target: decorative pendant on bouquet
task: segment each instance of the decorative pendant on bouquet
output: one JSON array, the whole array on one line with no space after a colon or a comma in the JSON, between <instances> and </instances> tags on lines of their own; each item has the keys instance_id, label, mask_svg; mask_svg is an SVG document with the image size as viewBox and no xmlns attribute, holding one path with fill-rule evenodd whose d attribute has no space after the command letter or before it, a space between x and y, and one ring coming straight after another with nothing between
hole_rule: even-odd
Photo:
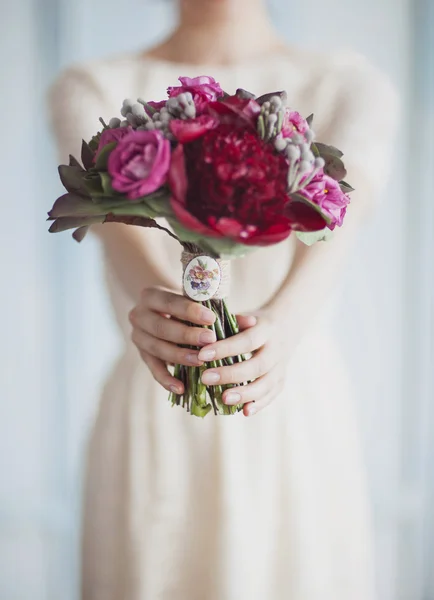
<instances>
[{"instance_id":1,"label":"decorative pendant on bouquet","mask_svg":"<svg viewBox=\"0 0 434 600\"><path fill-rule=\"evenodd\" d=\"M183 290L185 295L195 301L202 302L213 299L220 299L224 298L228 295L229 279L230 262L213 258L206 255L197 255L187 252L183 252L182 256L183 272Z\"/></svg>"}]
</instances>

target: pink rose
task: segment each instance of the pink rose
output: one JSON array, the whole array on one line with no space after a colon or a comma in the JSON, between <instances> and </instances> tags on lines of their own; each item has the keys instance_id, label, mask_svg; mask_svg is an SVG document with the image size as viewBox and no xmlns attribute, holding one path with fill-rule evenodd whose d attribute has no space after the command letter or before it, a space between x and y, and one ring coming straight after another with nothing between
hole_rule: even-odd
<instances>
[{"instance_id":1,"label":"pink rose","mask_svg":"<svg viewBox=\"0 0 434 600\"><path fill-rule=\"evenodd\" d=\"M172 133L180 143L188 143L197 139L203 135L208 131L218 125L218 121L210 115L203 115L195 119L181 120L183 119L174 119L170 121L169 126Z\"/></svg>"},{"instance_id":2,"label":"pink rose","mask_svg":"<svg viewBox=\"0 0 434 600\"><path fill-rule=\"evenodd\" d=\"M201 114L209 102L213 102L224 95L223 90L214 78L206 76L201 76L193 78L180 77L181 86L173 87L169 87L167 90L169 97L175 97L182 93L189 92L192 94L196 108L197 114Z\"/></svg>"},{"instance_id":3,"label":"pink rose","mask_svg":"<svg viewBox=\"0 0 434 600\"><path fill-rule=\"evenodd\" d=\"M337 226L341 226L343 222L350 199L348 195L343 192L340 187L338 182L322 172L320 172L314 178L306 187L297 193L303 196L315 204L320 207L322 214L329 220L328 227L332 230Z\"/></svg>"},{"instance_id":4,"label":"pink rose","mask_svg":"<svg viewBox=\"0 0 434 600\"><path fill-rule=\"evenodd\" d=\"M108 161L108 170L112 178L112 187L117 191L126 194L129 199L136 199L154 192L166 182L170 164L170 143L159 130L151 131L132 131L122 139L110 155Z\"/></svg>"},{"instance_id":5,"label":"pink rose","mask_svg":"<svg viewBox=\"0 0 434 600\"><path fill-rule=\"evenodd\" d=\"M282 130L282 134L284 138L289 138L296 133L303 135L309 130L309 126L307 122L298 112L286 109L285 114Z\"/></svg>"},{"instance_id":6,"label":"pink rose","mask_svg":"<svg viewBox=\"0 0 434 600\"><path fill-rule=\"evenodd\" d=\"M118 142L123 139L126 135L133 130L129 127L118 127L120 128L106 129L101 133L99 144L95 158L96 159L103 148L107 145L113 142Z\"/></svg>"}]
</instances>

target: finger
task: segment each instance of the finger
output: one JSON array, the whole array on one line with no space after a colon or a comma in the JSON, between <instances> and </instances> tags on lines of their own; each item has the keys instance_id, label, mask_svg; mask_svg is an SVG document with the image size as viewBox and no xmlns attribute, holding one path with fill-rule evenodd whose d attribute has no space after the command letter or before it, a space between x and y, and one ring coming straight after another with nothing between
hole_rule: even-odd
<instances>
[{"instance_id":1,"label":"finger","mask_svg":"<svg viewBox=\"0 0 434 600\"><path fill-rule=\"evenodd\" d=\"M271 354L265 347L252 358L246 361L229 366L209 369L204 372L202 376L202 382L207 385L236 384L242 383L248 381L254 380L264 375L272 369L276 362L273 358Z\"/></svg>"},{"instance_id":2,"label":"finger","mask_svg":"<svg viewBox=\"0 0 434 600\"><path fill-rule=\"evenodd\" d=\"M182 394L184 391L184 387L182 383L170 374L165 363L159 359L142 350L141 349L140 354L150 370L155 380L168 391L178 394Z\"/></svg>"},{"instance_id":3,"label":"finger","mask_svg":"<svg viewBox=\"0 0 434 600\"><path fill-rule=\"evenodd\" d=\"M210 325L214 323L215 319L214 313L200 303L194 302L183 296L162 290L152 288L144 291L142 297L146 306L155 312L169 315L178 319L200 325Z\"/></svg>"},{"instance_id":4,"label":"finger","mask_svg":"<svg viewBox=\"0 0 434 600\"><path fill-rule=\"evenodd\" d=\"M134 327L140 329L158 339L177 344L202 347L216 341L216 337L214 332L205 328L192 327L173 319L168 319L148 310L140 311L136 310L130 316L130 320Z\"/></svg>"},{"instance_id":5,"label":"finger","mask_svg":"<svg viewBox=\"0 0 434 600\"><path fill-rule=\"evenodd\" d=\"M260 400L273 390L275 386L273 376L273 370L264 376L257 379L248 385L236 387L225 391L223 395L223 400L226 405L237 405Z\"/></svg>"},{"instance_id":6,"label":"finger","mask_svg":"<svg viewBox=\"0 0 434 600\"><path fill-rule=\"evenodd\" d=\"M275 400L275 396L273 393L269 393L261 399L262 400L246 403L243 407L243 412L244 416L249 417L253 416L265 408L269 405Z\"/></svg>"},{"instance_id":7,"label":"finger","mask_svg":"<svg viewBox=\"0 0 434 600\"><path fill-rule=\"evenodd\" d=\"M200 366L204 363L198 359L198 352L193 350L183 349L176 345L154 337L139 329L134 327L131 338L134 344L141 350L143 350L147 353L168 363L190 366Z\"/></svg>"},{"instance_id":8,"label":"finger","mask_svg":"<svg viewBox=\"0 0 434 600\"><path fill-rule=\"evenodd\" d=\"M237 315L236 318L237 322L240 332L245 330L256 325L258 321L257 317L256 317L252 315L246 316L248 315Z\"/></svg>"},{"instance_id":9,"label":"finger","mask_svg":"<svg viewBox=\"0 0 434 600\"><path fill-rule=\"evenodd\" d=\"M267 324L259 322L257 325L250 327L241 333L217 342L212 345L201 349L199 354L199 358L204 361L218 360L223 358L235 356L252 352L262 347L267 340L269 334Z\"/></svg>"}]
</instances>

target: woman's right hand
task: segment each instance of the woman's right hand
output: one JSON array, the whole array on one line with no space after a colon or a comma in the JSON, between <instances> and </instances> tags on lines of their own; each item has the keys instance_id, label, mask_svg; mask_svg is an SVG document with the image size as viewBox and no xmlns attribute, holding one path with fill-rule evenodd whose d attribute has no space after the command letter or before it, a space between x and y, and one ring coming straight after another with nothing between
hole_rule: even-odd
<instances>
[{"instance_id":1,"label":"woman's right hand","mask_svg":"<svg viewBox=\"0 0 434 600\"><path fill-rule=\"evenodd\" d=\"M200 366L204 363L198 359L198 350L179 347L182 346L202 347L214 343L216 339L215 332L202 328L213 324L215 320L215 314L201 304L194 302L183 296L156 288L147 288L142 292L140 301L128 316L133 328L131 339L137 347L142 358L149 368L156 381L169 391L179 394L184 393L183 384L171 375L167 367L168 364L179 364L189 366ZM199 326L195 327L187 325L181 321L188 322Z\"/></svg>"}]
</instances>

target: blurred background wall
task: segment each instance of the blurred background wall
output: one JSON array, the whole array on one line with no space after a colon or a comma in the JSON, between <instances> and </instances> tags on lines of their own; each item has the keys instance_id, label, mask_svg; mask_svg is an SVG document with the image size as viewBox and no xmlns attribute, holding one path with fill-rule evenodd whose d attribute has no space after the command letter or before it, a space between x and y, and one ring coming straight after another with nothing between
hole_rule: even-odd
<instances>
[{"instance_id":1,"label":"blurred background wall","mask_svg":"<svg viewBox=\"0 0 434 600\"><path fill-rule=\"evenodd\" d=\"M117 338L102 287L99 250L92 238L79 248L68 236L48 236L44 215L60 190L56 175L56 158L46 116L46 89L61 68L71 63L151 45L167 32L174 20L172 3L161 0L0 0L1 118L0 172L2 193L0 330L0 599L9 600L78 600L78 528L80 509L80 476L84 445L102 381L116 353ZM434 104L434 3L430 0L275 0L269 4L279 29L289 40L318 47L351 47L365 54L388 74L400 93L405 111L401 120L391 183L377 214L363 232L346 277L338 326L356 383L375 513L380 600L434 600L432 565L434 546L434 445L430 432L434 426L433 274L434 246L433 174Z\"/></svg>"}]
</instances>

